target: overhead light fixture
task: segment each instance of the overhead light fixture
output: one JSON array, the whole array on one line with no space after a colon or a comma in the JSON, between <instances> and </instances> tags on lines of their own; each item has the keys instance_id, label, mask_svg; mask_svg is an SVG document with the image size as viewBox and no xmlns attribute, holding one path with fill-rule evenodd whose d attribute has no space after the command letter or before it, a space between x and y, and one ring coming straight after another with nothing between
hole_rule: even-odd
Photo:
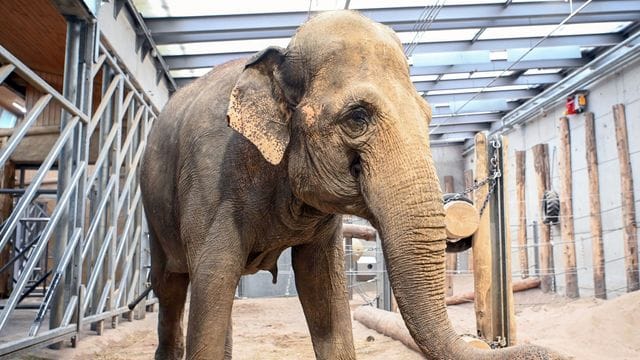
<instances>
[{"instance_id":1,"label":"overhead light fixture","mask_svg":"<svg viewBox=\"0 0 640 360\"><path fill-rule=\"evenodd\" d=\"M23 114L27 113L26 112L26 108L23 105L19 103L14 101L13 103L12 101L12 106Z\"/></svg>"}]
</instances>

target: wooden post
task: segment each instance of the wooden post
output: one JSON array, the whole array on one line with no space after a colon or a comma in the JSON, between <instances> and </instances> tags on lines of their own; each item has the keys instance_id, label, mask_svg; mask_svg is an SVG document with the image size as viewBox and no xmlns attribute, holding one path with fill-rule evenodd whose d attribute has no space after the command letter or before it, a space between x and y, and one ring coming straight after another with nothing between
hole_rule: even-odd
<instances>
[{"instance_id":1,"label":"wooden post","mask_svg":"<svg viewBox=\"0 0 640 360\"><path fill-rule=\"evenodd\" d=\"M15 188L15 164L9 160L5 164L0 175L0 188ZM11 267L0 274L0 299L9 297L13 287L12 276L13 272ZM6 220L10 215L13 209L13 196L9 194L0 195L0 221ZM11 243L7 243L3 249L0 249L0 266L6 264L11 259L12 251L12 247ZM0 142L0 147L4 146L7 138L3 138Z\"/></svg>"},{"instance_id":2,"label":"wooden post","mask_svg":"<svg viewBox=\"0 0 640 360\"><path fill-rule=\"evenodd\" d=\"M515 154L516 161L515 170L516 192L516 201L518 205L518 234L519 256L521 275L522 278L527 278L529 265L528 260L527 235L526 208L525 184L526 164L526 151L516 151Z\"/></svg>"},{"instance_id":3,"label":"wooden post","mask_svg":"<svg viewBox=\"0 0 640 360\"><path fill-rule=\"evenodd\" d=\"M457 269L457 253L446 253L446 276L445 280L446 286L446 296L453 296L453 277L452 273ZM452 176L444 176L444 193L454 193L454 180Z\"/></svg>"},{"instance_id":4,"label":"wooden post","mask_svg":"<svg viewBox=\"0 0 640 360\"><path fill-rule=\"evenodd\" d=\"M563 252L565 275L565 292L567 297L572 298L579 298L579 293L577 271L573 216L572 197L572 177L571 154L571 143L569 119L566 117L559 118L559 145L560 149L559 164L559 173L561 181L560 211L561 219L560 223L561 227L561 235L563 246Z\"/></svg>"},{"instance_id":5,"label":"wooden post","mask_svg":"<svg viewBox=\"0 0 640 360\"><path fill-rule=\"evenodd\" d=\"M474 183L473 170L469 169L464 172L465 189L468 189L472 187ZM469 271L473 271L473 253L472 249L467 251L468 256L467 261L467 266Z\"/></svg>"},{"instance_id":6,"label":"wooden post","mask_svg":"<svg viewBox=\"0 0 640 360\"><path fill-rule=\"evenodd\" d=\"M553 292L553 278L554 274L553 263L553 252L550 240L550 229L549 225L543 223L543 218L541 208L544 192L550 188L549 165L548 144L536 144L532 149L534 156L534 166L536 173L536 183L537 183L539 214L540 219L539 223L540 243L540 268L541 288L544 293Z\"/></svg>"},{"instance_id":7,"label":"wooden post","mask_svg":"<svg viewBox=\"0 0 640 360\"><path fill-rule=\"evenodd\" d=\"M590 213L590 223L592 243L593 268L594 286L594 297L602 299L607 299L605 276L604 249L602 235L602 224L599 185L599 174L597 158L596 133L593 113L587 112L585 115L585 139L588 177L589 181Z\"/></svg>"},{"instance_id":8,"label":"wooden post","mask_svg":"<svg viewBox=\"0 0 640 360\"><path fill-rule=\"evenodd\" d=\"M508 305L508 346L516 345L516 321L513 294L512 273L511 250L511 239L509 211L509 207L510 203L508 187L509 180L508 165L508 139L506 136L502 136L502 144L501 148L502 154L502 176L503 192L502 196L503 200L503 209L504 217L503 222L505 238L505 253L506 283L506 293Z\"/></svg>"},{"instance_id":9,"label":"wooden post","mask_svg":"<svg viewBox=\"0 0 640 360\"><path fill-rule=\"evenodd\" d=\"M492 210L488 205L480 219L479 227L473 237L473 248L472 246L473 258L475 303L476 321L478 335L487 339L492 339L492 312L490 292L492 281L491 277L492 267L492 258L490 232L490 214ZM478 133L475 137L475 163L476 169L475 173L477 178L484 179L488 176L487 141L485 133ZM474 194L474 203L479 210L487 195L489 186L485 185L478 189Z\"/></svg>"},{"instance_id":10,"label":"wooden post","mask_svg":"<svg viewBox=\"0 0 640 360\"><path fill-rule=\"evenodd\" d=\"M638 265L638 249L637 230L635 222L635 204L632 171L628 143L628 138L625 112L625 108L623 104L615 104L613 108L618 154L620 165L621 197L622 201L623 227L625 264L627 276L627 291L630 292L640 289L640 283Z\"/></svg>"}]
</instances>

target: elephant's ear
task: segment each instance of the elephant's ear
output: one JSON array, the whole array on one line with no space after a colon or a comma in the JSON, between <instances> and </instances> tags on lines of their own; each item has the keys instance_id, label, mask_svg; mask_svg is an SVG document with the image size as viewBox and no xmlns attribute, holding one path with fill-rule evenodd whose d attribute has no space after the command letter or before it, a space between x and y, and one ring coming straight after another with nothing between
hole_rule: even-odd
<instances>
[{"instance_id":1,"label":"elephant's ear","mask_svg":"<svg viewBox=\"0 0 640 360\"><path fill-rule=\"evenodd\" d=\"M279 164L282 159L290 138L288 123L288 117L283 92L279 85L275 75L277 68L284 60L284 49L277 47L269 47L256 55L247 62L244 69L231 93L227 114L228 125L240 133L256 146L268 162L275 165Z\"/></svg>"}]
</instances>

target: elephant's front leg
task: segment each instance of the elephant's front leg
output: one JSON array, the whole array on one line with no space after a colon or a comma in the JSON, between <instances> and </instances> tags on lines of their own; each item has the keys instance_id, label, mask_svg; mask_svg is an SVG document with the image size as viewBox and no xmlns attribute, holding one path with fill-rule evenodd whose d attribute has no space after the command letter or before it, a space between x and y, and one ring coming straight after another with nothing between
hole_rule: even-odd
<instances>
[{"instance_id":1,"label":"elephant's front leg","mask_svg":"<svg viewBox=\"0 0 640 360\"><path fill-rule=\"evenodd\" d=\"M216 249L208 248L207 253L197 257L199 261L194 267L191 279L191 292L187 344L187 359L197 359L216 360L229 359L231 354L230 331L231 314L235 291L242 271L242 260L239 251L229 251L232 246L222 247ZM213 243L217 240L211 240L209 244Z\"/></svg>"},{"instance_id":2,"label":"elephant's front leg","mask_svg":"<svg viewBox=\"0 0 640 360\"><path fill-rule=\"evenodd\" d=\"M311 335L315 354L317 359L355 359L350 311L348 300L344 268L344 256L341 243L331 234L332 239L294 247L293 252L293 265L295 273L296 285Z\"/></svg>"}]
</instances>

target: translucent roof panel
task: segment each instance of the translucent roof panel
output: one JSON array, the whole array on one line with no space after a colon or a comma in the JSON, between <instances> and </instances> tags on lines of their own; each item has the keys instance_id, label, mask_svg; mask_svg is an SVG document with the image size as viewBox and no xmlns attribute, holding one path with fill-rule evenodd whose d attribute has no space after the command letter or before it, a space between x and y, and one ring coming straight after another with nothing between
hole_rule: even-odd
<instances>
[{"instance_id":1,"label":"translucent roof panel","mask_svg":"<svg viewBox=\"0 0 640 360\"><path fill-rule=\"evenodd\" d=\"M457 41L471 41L480 29L474 28L469 29L436 30L430 30L417 33L415 32L396 32L402 43L406 44L414 42L423 43Z\"/></svg>"},{"instance_id":2,"label":"translucent roof panel","mask_svg":"<svg viewBox=\"0 0 640 360\"><path fill-rule=\"evenodd\" d=\"M499 76L504 77L510 76L513 75L514 71L477 71L479 72L474 72L470 74L470 78L494 78Z\"/></svg>"},{"instance_id":3,"label":"translucent roof panel","mask_svg":"<svg viewBox=\"0 0 640 360\"><path fill-rule=\"evenodd\" d=\"M447 90L432 90L427 92L426 96L435 95L450 95L468 93L475 93L483 91L486 92L502 91L519 90L524 90L531 89L536 87L536 85L508 85L504 86L499 86L483 88L478 87L474 88L455 89Z\"/></svg>"},{"instance_id":4,"label":"translucent roof panel","mask_svg":"<svg viewBox=\"0 0 640 360\"><path fill-rule=\"evenodd\" d=\"M535 25L533 26L490 27L486 29L479 37L480 40L493 39L526 38L531 37L544 37L553 31L558 25ZM621 31L632 23L630 22L594 22L592 23L568 24L562 26L550 35L553 36L561 36L610 33L615 33Z\"/></svg>"},{"instance_id":5,"label":"translucent roof panel","mask_svg":"<svg viewBox=\"0 0 640 360\"><path fill-rule=\"evenodd\" d=\"M471 73L451 73L447 74L443 74L440 79L443 80L451 80L468 79L470 74Z\"/></svg>"},{"instance_id":6,"label":"translucent roof panel","mask_svg":"<svg viewBox=\"0 0 640 360\"><path fill-rule=\"evenodd\" d=\"M418 75L416 76L411 76L411 78L410 78L412 82L422 82L433 81L437 80L439 75Z\"/></svg>"},{"instance_id":7,"label":"translucent roof panel","mask_svg":"<svg viewBox=\"0 0 640 360\"><path fill-rule=\"evenodd\" d=\"M286 47L289 42L290 38L276 38L272 39L262 39L240 40L221 41L209 42L202 42L179 44L158 45L158 49L161 55L165 56L186 55L191 55L215 53L256 52L273 45L282 47Z\"/></svg>"},{"instance_id":8,"label":"translucent roof panel","mask_svg":"<svg viewBox=\"0 0 640 360\"><path fill-rule=\"evenodd\" d=\"M199 77L204 75L209 72L212 68L206 67L208 68L181 69L175 70L170 70L171 75L175 78L188 78Z\"/></svg>"},{"instance_id":9,"label":"translucent roof panel","mask_svg":"<svg viewBox=\"0 0 640 360\"><path fill-rule=\"evenodd\" d=\"M324 11L328 10L345 9L346 0L272 0L268 1L260 0L225 1L183 0L132 0L136 7L145 18L162 17L183 17L217 15L250 14L288 12ZM350 0L348 9L388 8L409 7L425 7L440 4L444 6L505 3L505 0Z\"/></svg>"},{"instance_id":10,"label":"translucent roof panel","mask_svg":"<svg viewBox=\"0 0 640 360\"><path fill-rule=\"evenodd\" d=\"M525 72L524 75L536 75L549 74L553 74L558 73L564 69L558 68L550 68L548 69L530 69Z\"/></svg>"}]
</instances>

